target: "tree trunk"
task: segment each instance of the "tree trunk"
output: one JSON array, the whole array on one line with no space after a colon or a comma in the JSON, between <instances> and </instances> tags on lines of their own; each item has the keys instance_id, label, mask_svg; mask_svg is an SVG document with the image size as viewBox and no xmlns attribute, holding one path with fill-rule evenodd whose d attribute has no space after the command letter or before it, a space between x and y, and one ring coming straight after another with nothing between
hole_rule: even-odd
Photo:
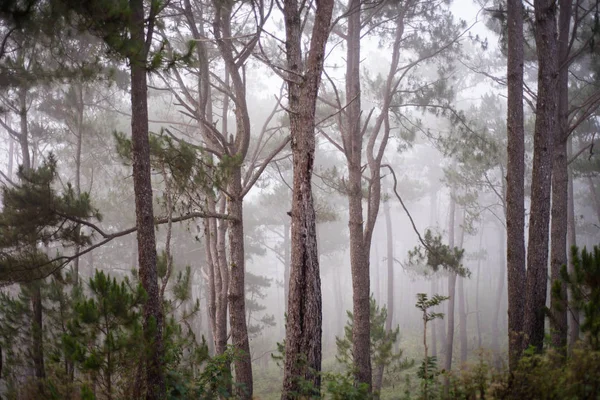
<instances>
[{"instance_id":1,"label":"tree trunk","mask_svg":"<svg viewBox=\"0 0 600 400\"><path fill-rule=\"evenodd\" d=\"M492 324L492 349L494 353L494 364L498 370L501 366L501 360L499 338L500 333L499 322L500 311L502 306L502 298L504 291L505 273L506 267L504 258L506 241L505 240L504 229L502 229L499 237L500 241L500 267L496 297L494 308L494 312Z\"/></svg>"},{"instance_id":2,"label":"tree trunk","mask_svg":"<svg viewBox=\"0 0 600 400\"><path fill-rule=\"evenodd\" d=\"M229 292L230 314L230 321L232 344L238 353L234 360L236 384L236 396L241 399L251 399L253 391L252 368L246 319L245 300L245 275L243 215L243 204L241 180L241 168L237 167L233 170L229 187L232 197L228 201L228 214L234 218L229 221L229 238L230 260L231 266Z\"/></svg>"},{"instance_id":3,"label":"tree trunk","mask_svg":"<svg viewBox=\"0 0 600 400\"><path fill-rule=\"evenodd\" d=\"M41 380L45 379L45 371L43 347L43 313L42 304L41 281L33 282L30 286L32 290L31 298L33 315L32 324L33 346L33 357L35 372L35 377L39 380L40 388L42 390Z\"/></svg>"},{"instance_id":4,"label":"tree trunk","mask_svg":"<svg viewBox=\"0 0 600 400\"><path fill-rule=\"evenodd\" d=\"M459 332L461 349L460 356L461 368L467 362L468 349L467 324L466 299L464 284L464 277L458 277L458 299L459 323L460 327Z\"/></svg>"},{"instance_id":5,"label":"tree trunk","mask_svg":"<svg viewBox=\"0 0 600 400\"><path fill-rule=\"evenodd\" d=\"M516 368L522 349L522 335L524 330L525 292L525 264L524 223L525 219L524 208L524 178L525 172L524 153L523 78L524 50L523 17L523 5L521 0L507 0L508 41L507 84L508 88L507 107L507 151L508 161L507 166L506 205L507 247L508 309L509 365L511 370Z\"/></svg>"},{"instance_id":6,"label":"tree trunk","mask_svg":"<svg viewBox=\"0 0 600 400\"><path fill-rule=\"evenodd\" d=\"M448 280L448 294L449 298L448 303L448 308L446 320L447 322L446 349L444 368L450 372L452 365L454 332L455 324L455 293L456 289L457 273L451 270ZM454 197L456 191L452 190L450 202L449 221L449 226L448 230L449 234L448 245L451 250L455 247L455 225L456 203ZM446 379L445 387L448 388L448 380Z\"/></svg>"},{"instance_id":7,"label":"tree trunk","mask_svg":"<svg viewBox=\"0 0 600 400\"><path fill-rule=\"evenodd\" d=\"M386 229L386 247L387 255L386 253L387 263L387 308L386 331L390 332L392 330L394 310L394 255L393 236L392 225L389 201L385 201L384 204L384 210Z\"/></svg>"},{"instance_id":8,"label":"tree trunk","mask_svg":"<svg viewBox=\"0 0 600 400\"><path fill-rule=\"evenodd\" d=\"M286 49L287 67L290 72L288 79L288 101L293 163L293 182L291 234L292 244L287 326L286 324L285 361L282 399L296 398L296 393L300 392L300 378L312 384L316 392L320 392L321 377L322 299L316 231L316 221L311 183L315 152L315 116L316 102L333 8L333 0L322 0L316 3L316 8L309 53L304 66L301 42L303 24L302 23L298 0L284 0L283 10L286 30Z\"/></svg>"},{"instance_id":9,"label":"tree trunk","mask_svg":"<svg viewBox=\"0 0 600 400\"><path fill-rule=\"evenodd\" d=\"M557 99L557 82L558 64L557 55L556 6L553 0L535 0L536 39L538 62L538 87L536 111L530 216L527 261L526 296L524 327L526 338L523 348L533 345L540 352L543 346L548 276L548 253L552 166L555 132L558 127L556 123Z\"/></svg>"},{"instance_id":10,"label":"tree trunk","mask_svg":"<svg viewBox=\"0 0 600 400\"><path fill-rule=\"evenodd\" d=\"M574 203L573 172L569 167L568 186L568 236L567 234L568 246L567 252L568 258L568 268L571 275L574 271L574 267L571 252L572 248L577 245ZM576 308L572 308L568 315L569 315L569 349L572 349L579 338L579 321L580 311ZM572 152L572 137L569 137L568 142L568 155L571 156Z\"/></svg>"},{"instance_id":11,"label":"tree trunk","mask_svg":"<svg viewBox=\"0 0 600 400\"><path fill-rule=\"evenodd\" d=\"M567 294L566 285L562 280L560 272L562 266L567 264L568 197L567 133L569 127L568 76L568 66L569 40L572 0L560 0L558 57L561 65L558 77L558 105L557 110L558 124L554 130L554 154L552 172L552 189L551 256L551 279L552 285L561 284L561 289L558 297L553 290L551 296L551 311L550 326L552 337L552 345L557 348L566 351L567 341Z\"/></svg>"},{"instance_id":12,"label":"tree trunk","mask_svg":"<svg viewBox=\"0 0 600 400\"><path fill-rule=\"evenodd\" d=\"M284 290L284 294L285 312L287 312L288 308L289 285L290 277L290 225L287 221L283 224L284 236Z\"/></svg>"},{"instance_id":13,"label":"tree trunk","mask_svg":"<svg viewBox=\"0 0 600 400\"><path fill-rule=\"evenodd\" d=\"M353 347L352 351L355 368L355 378L357 382L364 383L371 387L372 381L370 346L370 289L369 250L364 240L362 199L363 201L362 182L362 165L361 161L362 147L361 113L360 90L360 33L361 29L360 16L361 0L350 0L348 7L348 28L346 38L347 44L346 77L346 97L349 102L346 109L347 116L343 130L343 140L348 167L348 174L347 193L349 205L349 220L350 258L352 277L353 299L353 313L354 317L352 341Z\"/></svg>"},{"instance_id":14,"label":"tree trunk","mask_svg":"<svg viewBox=\"0 0 600 400\"><path fill-rule=\"evenodd\" d=\"M431 348L432 346L431 356L437 358L437 326L438 326L435 322L435 320L431 321L433 322L431 332ZM436 294L437 288L437 281L435 277L436 276L432 276L431 281L431 293L430 297L432 297Z\"/></svg>"},{"instance_id":15,"label":"tree trunk","mask_svg":"<svg viewBox=\"0 0 600 400\"><path fill-rule=\"evenodd\" d=\"M147 294L147 299L144 305L144 322L143 326L146 343L146 400L164 399L166 394L163 373L163 343L162 339L163 317L157 280L156 257L156 244L154 226L153 201L151 180L148 120L146 61L147 51L141 51L136 54L130 56L131 72L132 140L133 173L138 247L139 275L143 287ZM130 0L132 22L131 31L131 40L141 48L146 47L144 4L144 0Z\"/></svg>"}]
</instances>

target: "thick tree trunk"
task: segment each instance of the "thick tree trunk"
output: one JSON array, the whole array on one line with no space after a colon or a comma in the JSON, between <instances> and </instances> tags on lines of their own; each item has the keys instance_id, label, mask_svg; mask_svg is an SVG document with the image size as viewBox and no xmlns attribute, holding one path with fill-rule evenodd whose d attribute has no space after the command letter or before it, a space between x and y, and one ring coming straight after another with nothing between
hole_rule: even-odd
<instances>
[{"instance_id":1,"label":"thick tree trunk","mask_svg":"<svg viewBox=\"0 0 600 400\"><path fill-rule=\"evenodd\" d=\"M516 366L522 351L522 338L524 326L525 298L524 300L526 274L525 265L524 224L525 220L524 207L524 178L525 172L524 153L523 90L524 39L523 28L523 5L521 0L507 0L508 43L507 82L508 89L507 108L507 151L508 161L507 166L506 205L507 247L508 309L509 365L512 371Z\"/></svg>"},{"instance_id":2,"label":"thick tree trunk","mask_svg":"<svg viewBox=\"0 0 600 400\"><path fill-rule=\"evenodd\" d=\"M567 294L566 285L562 280L560 272L562 266L567 264L568 198L567 132L569 126L568 68L569 38L572 4L572 0L560 0L558 57L561 65L558 77L558 105L557 109L558 123L555 129L552 181L551 264L551 279L552 285L561 284L561 290L558 297L553 290L551 294L551 311L550 326L553 346L566 351L568 326L567 317Z\"/></svg>"},{"instance_id":3,"label":"thick tree trunk","mask_svg":"<svg viewBox=\"0 0 600 400\"><path fill-rule=\"evenodd\" d=\"M234 359L236 386L236 396L241 399L251 399L253 391L252 368L246 318L245 301L245 275L243 215L241 176L241 170L238 166L232 173L229 189L232 196L228 201L228 214L234 218L229 223L229 242L231 270L229 292L231 336L234 348L239 352Z\"/></svg>"},{"instance_id":4,"label":"thick tree trunk","mask_svg":"<svg viewBox=\"0 0 600 400\"><path fill-rule=\"evenodd\" d=\"M573 246L577 246L574 202L573 172L571 168L569 168L568 187L568 233L567 238L568 244L567 248L568 262L568 269L571 275L574 271L574 267L572 259L571 250ZM569 349L572 349L579 338L579 325L580 311L576 308L572 308L568 314L569 318L568 322L569 326ZM569 137L568 142L568 154L570 159L572 152L572 137Z\"/></svg>"},{"instance_id":5,"label":"thick tree trunk","mask_svg":"<svg viewBox=\"0 0 600 400\"><path fill-rule=\"evenodd\" d=\"M320 392L321 377L322 301L316 230L316 219L311 184L315 152L315 116L316 102L333 8L333 0L322 0L316 3L316 8L309 53L304 66L301 43L302 25L298 0L285 0L283 9L286 32L286 47L287 67L290 72L288 83L288 101L293 161L293 184L291 238L292 242L291 263L285 350L286 351L282 399L294 399L301 388L299 379L301 378L312 384L316 392Z\"/></svg>"},{"instance_id":6,"label":"thick tree trunk","mask_svg":"<svg viewBox=\"0 0 600 400\"><path fill-rule=\"evenodd\" d=\"M143 287L147 294L147 299L144 305L144 321L143 325L146 344L146 400L164 399L166 394L163 373L163 356L164 352L162 339L163 317L157 278L156 259L156 244L154 226L153 201L151 179L149 137L148 121L146 59L147 51L141 51L130 57L131 71L132 143L133 171L138 249L139 275ZM132 17L131 36L132 41L142 48L146 46L144 0L130 0L130 5Z\"/></svg>"},{"instance_id":7,"label":"thick tree trunk","mask_svg":"<svg viewBox=\"0 0 600 400\"><path fill-rule=\"evenodd\" d=\"M536 111L530 216L527 261L526 296L524 327L526 338L523 348L533 345L540 352L543 346L548 277L548 254L553 150L555 131L558 127L556 123L557 99L557 75L558 71L557 48L556 5L553 0L535 0L536 40L538 59L538 89Z\"/></svg>"}]
</instances>

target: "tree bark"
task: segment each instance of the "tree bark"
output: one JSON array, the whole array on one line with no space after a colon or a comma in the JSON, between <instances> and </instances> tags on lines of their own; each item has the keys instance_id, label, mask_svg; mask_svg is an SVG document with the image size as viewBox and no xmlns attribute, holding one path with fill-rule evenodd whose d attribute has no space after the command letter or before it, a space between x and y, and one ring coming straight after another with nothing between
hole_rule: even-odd
<instances>
[{"instance_id":1,"label":"tree bark","mask_svg":"<svg viewBox=\"0 0 600 400\"><path fill-rule=\"evenodd\" d=\"M245 263L243 217L243 204L241 180L241 168L237 167L232 173L229 189L232 196L228 201L228 214L234 218L229 223L230 275L229 293L230 313L230 323L233 347L239 352L234 359L236 386L236 396L241 399L251 399L253 391L252 367L247 327L245 304Z\"/></svg>"},{"instance_id":2,"label":"tree bark","mask_svg":"<svg viewBox=\"0 0 600 400\"><path fill-rule=\"evenodd\" d=\"M147 294L147 299L144 305L144 321L143 325L146 344L146 400L164 399L166 394L163 373L163 357L164 353L162 337L163 317L157 278L156 259L156 244L154 226L153 199L151 179L147 96L147 78L146 59L148 52L146 45L144 0L130 0L130 7L132 16L131 39L141 50L129 56L131 68L132 144L133 172L138 248L139 274L142 285Z\"/></svg>"},{"instance_id":3,"label":"tree bark","mask_svg":"<svg viewBox=\"0 0 600 400\"><path fill-rule=\"evenodd\" d=\"M552 290L551 295L551 311L550 326L552 338L552 345L557 348L566 351L568 326L567 317L567 293L566 286L561 277L560 271L563 265L567 264L568 197L568 180L567 135L569 125L568 66L569 40L572 0L560 0L558 57L561 67L558 73L558 105L557 109L558 123L554 131L554 152L552 172L551 249L551 279L552 285L561 284L561 290L558 296Z\"/></svg>"},{"instance_id":4,"label":"tree bark","mask_svg":"<svg viewBox=\"0 0 600 400\"><path fill-rule=\"evenodd\" d=\"M523 11L523 5L521 0L508 0L507 5L508 40L507 83L508 88L507 109L507 153L508 159L507 168L506 201L507 251L506 255L507 263L508 289L508 320L509 366L512 371L516 367L522 351L522 335L524 330L525 292L525 281L526 277L525 266L524 224L525 220L524 207L524 177L525 173L524 154L523 77L524 56Z\"/></svg>"},{"instance_id":5,"label":"tree bark","mask_svg":"<svg viewBox=\"0 0 600 400\"><path fill-rule=\"evenodd\" d=\"M316 103L333 9L333 0L321 0L317 3L308 56L304 65L301 45L302 25L298 0L284 0L284 15L286 34L286 52L288 75L288 101L293 161L293 182L291 234L292 244L287 326L286 324L285 361L282 399L290 399L298 397L293 393L300 391L300 378L312 384L315 391L320 392L321 377L322 299L316 231L316 219L311 184L315 150L315 115Z\"/></svg>"},{"instance_id":6,"label":"tree bark","mask_svg":"<svg viewBox=\"0 0 600 400\"><path fill-rule=\"evenodd\" d=\"M364 237L362 199L363 201L362 182L362 140L361 117L360 84L360 62L361 0L350 0L348 6L348 28L346 36L347 57L346 64L346 101L347 101L345 126L343 128L343 141L348 167L348 182L346 187L349 205L349 220L350 258L352 277L353 299L353 311L354 319L352 337L353 348L352 353L355 366L355 378L357 382L364 383L371 387L372 381L370 346L370 284L369 249Z\"/></svg>"},{"instance_id":7,"label":"tree bark","mask_svg":"<svg viewBox=\"0 0 600 400\"><path fill-rule=\"evenodd\" d=\"M524 328L526 336L523 348L533 345L539 351L543 350L544 328L548 278L548 253L552 166L555 131L558 127L556 123L557 99L557 75L558 71L557 48L556 7L554 0L535 0L535 23L538 64L538 86L535 127L531 201L529 227L529 238L527 258L526 297L525 309Z\"/></svg>"}]
</instances>

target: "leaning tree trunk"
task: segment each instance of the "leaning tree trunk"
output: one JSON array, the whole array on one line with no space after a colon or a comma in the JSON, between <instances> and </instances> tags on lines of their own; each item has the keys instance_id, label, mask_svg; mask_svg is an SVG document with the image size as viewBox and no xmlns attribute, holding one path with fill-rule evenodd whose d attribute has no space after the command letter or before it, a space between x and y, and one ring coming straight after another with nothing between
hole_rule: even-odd
<instances>
[{"instance_id":1,"label":"leaning tree trunk","mask_svg":"<svg viewBox=\"0 0 600 400\"><path fill-rule=\"evenodd\" d=\"M386 248L387 270L387 308L386 331L389 332L392 330L394 311L394 253L393 234L389 200L384 203L384 210L386 229Z\"/></svg>"},{"instance_id":2,"label":"leaning tree trunk","mask_svg":"<svg viewBox=\"0 0 600 400\"><path fill-rule=\"evenodd\" d=\"M291 237L292 243L290 279L286 333L284 374L282 399L294 399L301 390L301 378L312 384L316 392L320 391L321 378L322 300L316 230L316 219L311 184L315 153L315 117L316 103L333 9L334 0L320 0L316 5L309 53L304 65L301 42L303 25L298 0L284 0L283 6L286 34L286 49L287 67L290 72L288 79L288 101L293 163L293 180Z\"/></svg>"},{"instance_id":3,"label":"leaning tree trunk","mask_svg":"<svg viewBox=\"0 0 600 400\"><path fill-rule=\"evenodd\" d=\"M507 168L506 201L507 251L508 301L508 323L509 365L511 370L516 368L522 349L522 336L524 328L525 294L525 264L524 223L525 219L524 208L524 177L525 173L524 154L523 78L524 51L523 16L523 5L521 0L507 0L508 42L507 81L508 90L507 105L507 155L508 159Z\"/></svg>"},{"instance_id":4,"label":"leaning tree trunk","mask_svg":"<svg viewBox=\"0 0 600 400\"><path fill-rule=\"evenodd\" d=\"M545 313L547 290L549 229L551 194L552 161L555 132L558 127L556 123L557 99L557 77L558 69L557 50L556 5L553 0L535 0L536 41L538 60L538 86L535 127L532 184L527 261L526 296L524 326L526 336L523 348L533 345L539 352L543 348Z\"/></svg>"},{"instance_id":5,"label":"leaning tree trunk","mask_svg":"<svg viewBox=\"0 0 600 400\"><path fill-rule=\"evenodd\" d=\"M132 142L133 172L138 249L139 275L142 285L147 294L147 298L144 307L144 321L143 326L145 339L146 371L146 400L164 399L166 394L163 372L164 353L162 336L163 324L163 316L157 279L156 248L150 163L149 129L148 124L146 51L140 51L130 57L131 72ZM146 48L144 4L144 0L130 0L132 22L131 33L131 40L141 48Z\"/></svg>"},{"instance_id":6,"label":"leaning tree trunk","mask_svg":"<svg viewBox=\"0 0 600 400\"><path fill-rule=\"evenodd\" d=\"M569 112L568 91L568 66L569 40L572 0L560 0L559 33L558 56L561 65L558 77L558 107L557 111L558 125L554 130L554 153L552 173L551 267L551 278L552 286L560 284L562 289L557 293L552 289L551 296L551 311L550 326L552 337L552 345L562 351L566 351L567 341L567 294L566 285L562 280L560 271L563 265L567 264L568 197L567 133L569 125L568 116Z\"/></svg>"}]
</instances>

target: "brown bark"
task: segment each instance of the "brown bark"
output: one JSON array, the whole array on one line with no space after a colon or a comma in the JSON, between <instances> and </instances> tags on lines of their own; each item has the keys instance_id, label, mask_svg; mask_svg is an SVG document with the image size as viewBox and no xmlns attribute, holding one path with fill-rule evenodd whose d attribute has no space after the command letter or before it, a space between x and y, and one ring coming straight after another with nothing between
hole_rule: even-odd
<instances>
[{"instance_id":1,"label":"brown bark","mask_svg":"<svg viewBox=\"0 0 600 400\"><path fill-rule=\"evenodd\" d=\"M524 328L524 319L525 303L524 299L526 274L525 265L524 224L525 220L524 207L524 178L525 172L524 153L523 79L524 50L523 17L523 3L519 0L508 0L507 5L508 40L507 83L508 88L507 107L507 151L508 161L507 165L506 204L507 248L508 308L509 364L511 370L515 368L520 357L522 349L521 341Z\"/></svg>"},{"instance_id":2,"label":"brown bark","mask_svg":"<svg viewBox=\"0 0 600 400\"><path fill-rule=\"evenodd\" d=\"M286 32L286 52L288 75L288 101L293 161L293 183L291 235L292 243L290 280L285 350L286 352L282 399L293 399L300 388L299 377L313 384L315 390L320 391L322 319L322 307L321 286L316 231L316 221L311 184L315 150L315 115L316 103L333 9L333 0L321 0L317 2L309 52L304 66L301 43L302 27L301 15L298 0L285 0L283 9Z\"/></svg>"},{"instance_id":3,"label":"brown bark","mask_svg":"<svg viewBox=\"0 0 600 400\"><path fill-rule=\"evenodd\" d=\"M551 186L554 137L556 128L557 94L557 76L558 70L557 49L556 7L553 0L535 0L535 22L538 65L538 85L535 127L531 201L529 227L529 238L527 258L526 297L525 309L524 328L526 336L523 348L533 345L540 352L543 346L545 314L547 292L549 228L551 196Z\"/></svg>"},{"instance_id":4,"label":"brown bark","mask_svg":"<svg viewBox=\"0 0 600 400\"><path fill-rule=\"evenodd\" d=\"M577 245L574 203L573 172L571 168L569 168L568 173L568 230L567 240L568 270L571 275L574 271L574 266L572 260L571 251L572 247ZM569 326L569 349L572 349L579 338L579 323L580 311L576 308L572 308L568 314L569 318L568 322ZM568 142L568 155L571 156L572 152L572 137L569 137Z\"/></svg>"},{"instance_id":5,"label":"brown bark","mask_svg":"<svg viewBox=\"0 0 600 400\"><path fill-rule=\"evenodd\" d=\"M560 0L558 58L561 65L558 77L558 105L557 109L558 123L554 130L554 152L552 172L551 249L551 279L552 285L561 283L561 290L558 297L553 290L551 296L551 311L550 326L552 337L552 346L566 351L567 339L567 295L566 284L562 281L560 273L562 266L567 264L568 194L567 132L569 127L568 72L569 37L572 5L572 0Z\"/></svg>"},{"instance_id":6,"label":"brown bark","mask_svg":"<svg viewBox=\"0 0 600 400\"><path fill-rule=\"evenodd\" d=\"M139 274L142 285L147 294L147 299L144 305L144 321L143 325L146 344L146 399L163 399L166 394L163 373L163 343L162 339L163 317L157 278L156 259L156 243L154 227L153 199L151 182L147 94L147 79L146 58L148 53L147 40L144 27L146 19L143 0L130 0L130 7L132 16L131 39L138 47L138 52L130 55L129 59L131 67L132 145L133 171L138 248Z\"/></svg>"},{"instance_id":7,"label":"brown bark","mask_svg":"<svg viewBox=\"0 0 600 400\"><path fill-rule=\"evenodd\" d=\"M346 67L346 98L347 104L346 113L347 117L343 134L343 141L348 167L348 182L346 188L349 205L349 220L350 258L352 277L353 299L353 311L354 319L352 336L353 351L352 351L355 369L355 378L357 382L364 383L371 387L372 381L370 347L370 288L369 243L365 242L363 226L362 191L362 139L360 89L360 33L361 29L360 14L361 0L350 0L348 7L348 29L346 37L347 54Z\"/></svg>"},{"instance_id":8,"label":"brown bark","mask_svg":"<svg viewBox=\"0 0 600 400\"><path fill-rule=\"evenodd\" d=\"M228 297L230 304L229 312L232 342L237 352L234 362L236 385L235 391L236 396L242 399L251 399L253 391L252 369L245 308L245 261L244 254L243 195L241 163L232 167L227 186L229 197L227 204L229 214L236 218L229 221L229 253L231 265ZM232 3L222 2L214 2L215 10L215 17L213 23L213 30L221 56L222 56L232 83L232 93L231 100L235 103L236 131L235 140L229 144L229 152L242 160L246 158L250 141L251 128L248 107L246 101L246 86L241 74L241 64L243 60L236 59L237 53L230 38L233 36L231 28ZM222 134L228 133L224 129Z\"/></svg>"},{"instance_id":9,"label":"brown bark","mask_svg":"<svg viewBox=\"0 0 600 400\"><path fill-rule=\"evenodd\" d=\"M252 399L253 388L252 369L245 308L245 275L243 213L241 191L241 168L236 168L233 172L229 189L233 196L228 201L228 214L236 219L229 222L230 274L229 290L230 316L230 323L232 339L232 344L238 353L234 359L236 386L236 397L243 399Z\"/></svg>"}]
</instances>

